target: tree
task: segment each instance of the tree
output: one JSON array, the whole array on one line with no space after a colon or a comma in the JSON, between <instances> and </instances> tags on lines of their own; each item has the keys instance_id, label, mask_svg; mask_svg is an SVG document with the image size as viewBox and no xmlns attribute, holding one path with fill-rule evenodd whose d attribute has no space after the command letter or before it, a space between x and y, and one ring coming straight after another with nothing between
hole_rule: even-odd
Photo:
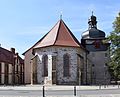
<instances>
[{"instance_id":1,"label":"tree","mask_svg":"<svg viewBox=\"0 0 120 97\"><path fill-rule=\"evenodd\" d=\"M108 39L111 43L110 50L110 54L111 60L109 66L109 68L111 76L115 81L120 80L120 13L119 11L118 15L113 23L113 29L114 29L110 34L108 37Z\"/></svg>"}]
</instances>

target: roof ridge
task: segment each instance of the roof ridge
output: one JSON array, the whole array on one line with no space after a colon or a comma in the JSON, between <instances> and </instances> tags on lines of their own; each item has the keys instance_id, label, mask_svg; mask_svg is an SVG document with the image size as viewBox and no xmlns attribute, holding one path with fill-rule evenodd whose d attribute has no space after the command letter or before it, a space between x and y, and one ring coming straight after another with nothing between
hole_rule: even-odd
<instances>
[{"instance_id":1,"label":"roof ridge","mask_svg":"<svg viewBox=\"0 0 120 97\"><path fill-rule=\"evenodd\" d=\"M61 22L62 19L61 19L57 22L60 22L59 26L57 30L58 33L57 34L54 44L56 43L59 33L59 31L61 24L62 20Z\"/></svg>"}]
</instances>

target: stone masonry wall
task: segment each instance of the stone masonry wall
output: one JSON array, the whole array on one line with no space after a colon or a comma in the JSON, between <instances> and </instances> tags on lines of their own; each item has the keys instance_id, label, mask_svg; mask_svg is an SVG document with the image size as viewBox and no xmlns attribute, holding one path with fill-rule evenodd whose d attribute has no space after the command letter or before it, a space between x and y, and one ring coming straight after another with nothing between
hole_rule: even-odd
<instances>
[{"instance_id":1,"label":"stone masonry wall","mask_svg":"<svg viewBox=\"0 0 120 97\"><path fill-rule=\"evenodd\" d=\"M109 52L107 51L102 51L98 52L92 52L87 56L92 60L93 64L91 70L92 68L92 84L109 84L110 82L110 74L109 74L107 65L109 60Z\"/></svg>"},{"instance_id":2,"label":"stone masonry wall","mask_svg":"<svg viewBox=\"0 0 120 97\"><path fill-rule=\"evenodd\" d=\"M78 48L70 47L48 47L44 48L41 48L36 50L35 53L37 56L38 54L38 60L37 65L38 63L37 70L37 79L38 83L43 84L43 83L46 84L52 84L52 56L56 56L56 77L57 75L56 79L57 77L56 81L57 79L57 84L74 84L76 83L78 78L77 77L77 68L78 64L77 63L78 59L77 61L78 57L77 59ZM67 53L70 57L70 66L69 71L70 69L70 76L68 77L63 77L63 55ZM42 76L43 72L42 60L42 56L45 54L48 55L48 77L45 77L45 78Z\"/></svg>"}]
</instances>

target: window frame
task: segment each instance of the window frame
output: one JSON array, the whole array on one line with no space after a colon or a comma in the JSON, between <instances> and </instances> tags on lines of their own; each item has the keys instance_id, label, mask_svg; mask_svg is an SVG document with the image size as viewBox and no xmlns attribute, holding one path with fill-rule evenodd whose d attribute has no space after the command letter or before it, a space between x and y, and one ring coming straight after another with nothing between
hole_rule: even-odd
<instances>
[{"instance_id":1,"label":"window frame","mask_svg":"<svg viewBox=\"0 0 120 97\"><path fill-rule=\"evenodd\" d=\"M67 53L63 55L63 77L70 77L70 58L69 53L68 55Z\"/></svg>"},{"instance_id":2,"label":"window frame","mask_svg":"<svg viewBox=\"0 0 120 97\"><path fill-rule=\"evenodd\" d=\"M43 77L48 77L48 57L45 53L42 57L42 61L43 69Z\"/></svg>"}]
</instances>

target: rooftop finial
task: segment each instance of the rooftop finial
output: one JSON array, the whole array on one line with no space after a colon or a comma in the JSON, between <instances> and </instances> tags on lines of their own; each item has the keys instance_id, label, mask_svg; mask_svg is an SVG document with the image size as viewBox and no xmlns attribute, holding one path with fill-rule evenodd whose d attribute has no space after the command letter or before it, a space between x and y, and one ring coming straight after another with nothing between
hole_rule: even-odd
<instances>
[{"instance_id":1,"label":"rooftop finial","mask_svg":"<svg viewBox=\"0 0 120 97\"><path fill-rule=\"evenodd\" d=\"M96 16L93 15L93 11L92 10L92 15L88 21L89 27L90 28L97 28L97 25Z\"/></svg>"},{"instance_id":2,"label":"rooftop finial","mask_svg":"<svg viewBox=\"0 0 120 97\"><path fill-rule=\"evenodd\" d=\"M92 12L92 17L93 15L93 10Z\"/></svg>"},{"instance_id":3,"label":"rooftop finial","mask_svg":"<svg viewBox=\"0 0 120 97\"><path fill-rule=\"evenodd\" d=\"M62 18L62 12L61 10L60 17L60 21Z\"/></svg>"}]
</instances>

